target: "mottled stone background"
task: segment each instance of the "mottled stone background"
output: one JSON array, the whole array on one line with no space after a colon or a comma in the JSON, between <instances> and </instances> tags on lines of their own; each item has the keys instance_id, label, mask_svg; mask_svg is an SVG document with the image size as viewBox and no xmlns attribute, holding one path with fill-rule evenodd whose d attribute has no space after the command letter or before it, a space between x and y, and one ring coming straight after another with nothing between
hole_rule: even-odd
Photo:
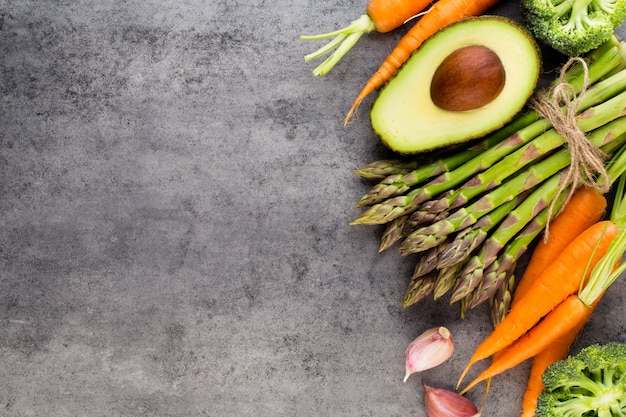
<instances>
[{"instance_id":1,"label":"mottled stone background","mask_svg":"<svg viewBox=\"0 0 626 417\"><path fill-rule=\"evenodd\" d=\"M353 205L369 185L352 174L352 169L390 155L372 134L365 111L356 123L344 129L342 120L357 91L404 32L366 35L327 77L314 78L302 57L322 44L298 40L298 36L340 28L363 13L365 1L166 0L0 0L0 416L116 416L307 417L424 416L420 381L451 389L477 341L491 330L485 307L460 320L457 307L428 300L406 311L399 304L415 260L392 251L376 254L382 228L347 225L359 213ZM456 354L445 364L403 383L405 346L426 328L444 324L452 330L457 342ZM619 281L609 293L576 346L595 341L624 340L624 284ZM503 417L518 416L527 364L494 381L483 415ZM517 2L506 0L492 12L517 17ZM545 55L546 68L561 62L559 56ZM482 401L482 388L468 394L476 402Z\"/></svg>"}]
</instances>

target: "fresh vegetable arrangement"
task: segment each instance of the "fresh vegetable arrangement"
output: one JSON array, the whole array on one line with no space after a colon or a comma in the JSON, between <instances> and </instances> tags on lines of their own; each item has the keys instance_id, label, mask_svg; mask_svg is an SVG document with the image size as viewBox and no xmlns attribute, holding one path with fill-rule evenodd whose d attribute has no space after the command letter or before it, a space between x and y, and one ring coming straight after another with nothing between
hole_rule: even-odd
<instances>
[{"instance_id":1,"label":"fresh vegetable arrangement","mask_svg":"<svg viewBox=\"0 0 626 417\"><path fill-rule=\"evenodd\" d=\"M348 125L363 99L380 88L369 115L373 131L399 158L375 161L355 170L355 174L375 184L355 205L363 210L352 225L384 225L379 252L396 246L403 257L415 257L415 268L401 300L405 309L431 295L436 301L448 295L450 304L458 304L461 318L482 303L489 302L493 332L477 346L457 382L457 391L474 364L490 358L490 363L459 392L429 386L423 381L424 403L429 416L479 416L482 412L463 395L483 381L487 381L487 393L492 379L525 361L532 360L521 416L626 416L625 371L626 347L616 343L584 349L578 356L566 358L573 343L614 281L626 270L622 258L626 251L626 43L614 34L626 18L626 0L520 0L522 23L484 15L498 0L437 0L432 2L401 0L371 0L364 15L345 29L302 39L335 38L306 59L314 59L337 49L313 73L324 76L364 34L375 30L384 34L410 21L415 22L359 93L343 122ZM454 341L448 328L440 326L425 332L407 347L405 381L414 373L421 373L446 361L454 353ZM565 55L560 73L547 88L535 91L541 67L540 43ZM516 271L519 261L533 244L534 249L524 270ZM607 201L608 191L614 191L614 201Z\"/></svg>"},{"instance_id":2,"label":"fresh vegetable arrangement","mask_svg":"<svg viewBox=\"0 0 626 417\"><path fill-rule=\"evenodd\" d=\"M554 129L549 121L541 117L533 110L528 110L508 124L472 145L442 156L434 162L423 164L412 169L403 162L396 166L395 172L383 178L356 205L367 208L352 224L387 225L381 240L380 250L384 250L399 242L399 251L404 255L418 254L416 267L403 299L403 306L408 307L432 293L437 299L451 291L450 303L460 302L463 315L470 309L490 299L496 306L503 302L492 298L530 244L544 229L551 217L558 212L566 196L561 187L570 166L571 158L563 137ZM588 77L591 86L581 100L578 109L577 124L587 135L588 139L611 156L626 142L626 70L606 75L623 64L622 43L611 43L597 58L590 58ZM393 162L383 161L362 168L356 172L369 178L384 165L386 174L391 173ZM571 78L578 72L577 66L565 71L564 78ZM570 80L572 85L580 85L580 76Z\"/></svg>"}]
</instances>

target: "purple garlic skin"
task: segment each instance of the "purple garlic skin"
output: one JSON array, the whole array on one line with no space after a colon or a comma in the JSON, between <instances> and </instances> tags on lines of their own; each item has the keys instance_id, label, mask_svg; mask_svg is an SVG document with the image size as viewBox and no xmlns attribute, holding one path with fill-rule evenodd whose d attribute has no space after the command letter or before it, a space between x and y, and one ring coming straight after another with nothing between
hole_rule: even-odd
<instances>
[{"instance_id":1,"label":"purple garlic skin","mask_svg":"<svg viewBox=\"0 0 626 417\"><path fill-rule=\"evenodd\" d=\"M424 404L428 417L479 417L481 413L477 407L472 401L461 395L455 392L439 388L434 388L422 383L424 388Z\"/></svg>"}]
</instances>

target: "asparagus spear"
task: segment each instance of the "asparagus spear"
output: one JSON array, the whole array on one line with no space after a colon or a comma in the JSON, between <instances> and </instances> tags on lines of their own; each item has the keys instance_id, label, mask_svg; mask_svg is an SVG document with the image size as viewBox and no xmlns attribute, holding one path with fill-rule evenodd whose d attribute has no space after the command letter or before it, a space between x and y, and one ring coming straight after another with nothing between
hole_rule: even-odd
<instances>
[{"instance_id":1,"label":"asparagus spear","mask_svg":"<svg viewBox=\"0 0 626 417\"><path fill-rule=\"evenodd\" d=\"M500 223L489 239L482 244L478 253L468 259L461 270L453 288L450 303L454 303L463 299L470 295L475 288L480 285L483 279L483 271L492 264L501 248L519 231L547 207L558 192L561 180L565 173L563 172L554 176L540 185L514 209L509 209L504 221ZM503 207L507 207L516 200L514 199L493 211L498 211ZM469 307L471 303L464 303Z\"/></svg>"},{"instance_id":2,"label":"asparagus spear","mask_svg":"<svg viewBox=\"0 0 626 417\"><path fill-rule=\"evenodd\" d=\"M434 286L433 293L434 299L436 300L440 298L453 288L456 280L458 271L459 271L463 264L460 261L459 263L446 267L438 269L437 275Z\"/></svg>"},{"instance_id":3,"label":"asparagus spear","mask_svg":"<svg viewBox=\"0 0 626 417\"><path fill-rule=\"evenodd\" d=\"M463 299L479 284L482 277L482 270L483 266L480 256L471 256L464 264L463 268L458 275L453 288L450 303L454 303Z\"/></svg>"},{"instance_id":4,"label":"asparagus spear","mask_svg":"<svg viewBox=\"0 0 626 417\"><path fill-rule=\"evenodd\" d=\"M416 267L414 272L414 276L419 276L430 272L435 269L442 269L453 266L465 260L475 248L481 245L487 235L488 231L496 226L520 202L522 202L527 193L522 193L512 200L503 204L490 213L482 217L477 223L478 227L467 228L458 233L455 237L433 247L422 254Z\"/></svg>"},{"instance_id":5,"label":"asparagus spear","mask_svg":"<svg viewBox=\"0 0 626 417\"><path fill-rule=\"evenodd\" d=\"M464 229L458 233L453 241L443 249L439 257L439 261L438 268L443 268L451 266L467 259L470 255L487 237L490 231L498 225L502 219L522 201L526 197L527 193L520 193L514 199L499 206L491 212L482 217L472 226Z\"/></svg>"},{"instance_id":6,"label":"asparagus spear","mask_svg":"<svg viewBox=\"0 0 626 417\"><path fill-rule=\"evenodd\" d=\"M467 309L472 309L488 300L490 305L490 315L492 323L494 327L505 317L510 307L515 282L515 278L514 274L517 262L525 252L530 244L541 232L545 226L533 220L524 230L520 235L520 238L510 243L503 253L486 271L480 286L468 298ZM541 220L543 216L538 216L536 220Z\"/></svg>"},{"instance_id":7,"label":"asparagus spear","mask_svg":"<svg viewBox=\"0 0 626 417\"><path fill-rule=\"evenodd\" d=\"M560 171L537 187L527 198L514 209L507 216L492 235L486 240L482 246L483 267L487 267L493 262L500 251L522 228L546 208L550 206L552 200L556 198L566 173L565 171ZM553 208L555 215L559 208L555 205Z\"/></svg>"},{"instance_id":8,"label":"asparagus spear","mask_svg":"<svg viewBox=\"0 0 626 417\"><path fill-rule=\"evenodd\" d=\"M438 261L438 256L442 246L445 244L441 244L430 249L420 256L418 261L414 270L413 277L418 277L424 275L433 271L436 269Z\"/></svg>"},{"instance_id":9,"label":"asparagus spear","mask_svg":"<svg viewBox=\"0 0 626 417\"><path fill-rule=\"evenodd\" d=\"M517 239L507 245L507 247L494 263L489 267L479 290L475 291L470 308L473 308L488 299L490 304L492 322L494 326L503 319L510 305L515 280L513 272L519 259L526 250L532 239L541 232L545 225L540 225L538 233L533 232L523 239ZM615 181L626 169L626 145L626 135L622 136L611 142L612 148L606 150L614 154L609 164L608 175L611 182ZM531 230L533 226L529 225L527 230Z\"/></svg>"},{"instance_id":10,"label":"asparagus spear","mask_svg":"<svg viewBox=\"0 0 626 417\"><path fill-rule=\"evenodd\" d=\"M588 67L588 83L592 84L624 68L624 63L626 59L624 48L626 44L614 36L596 49L589 52L585 57ZM550 84L552 86L561 81L570 84L579 92L585 83L584 69L579 64L567 70L561 80L557 79Z\"/></svg>"},{"instance_id":11,"label":"asparagus spear","mask_svg":"<svg viewBox=\"0 0 626 417\"><path fill-rule=\"evenodd\" d=\"M410 214L404 226L402 231L405 236L422 226L426 224L430 224L446 217L448 215L443 211L436 211L432 209L432 205L436 204L437 200L430 200L423 203L419 209ZM450 190L443 194L442 198L447 195L451 195L454 191Z\"/></svg>"},{"instance_id":12,"label":"asparagus spear","mask_svg":"<svg viewBox=\"0 0 626 417\"><path fill-rule=\"evenodd\" d=\"M458 209L445 219L419 229L407 236L399 247L401 251L407 253L416 253L427 249L439 243L448 235L476 223L479 218L490 212L498 206L514 198L517 193L523 192L542 182L571 163L571 159L567 148L563 148L544 159L531 165L508 181L495 188L472 204ZM626 132L626 116L623 116L589 133L588 139L597 146L603 147Z\"/></svg>"},{"instance_id":13,"label":"asparagus spear","mask_svg":"<svg viewBox=\"0 0 626 417\"><path fill-rule=\"evenodd\" d=\"M383 233L379 247L379 253L389 248L396 242L402 239L404 226L408 220L409 215L405 215L395 219L388 223Z\"/></svg>"},{"instance_id":14,"label":"asparagus spear","mask_svg":"<svg viewBox=\"0 0 626 417\"><path fill-rule=\"evenodd\" d=\"M483 151L477 147L475 148L470 148L437 160L429 164L417 167L410 171L388 176L373 187L357 201L356 207L363 207L372 205L383 201L394 196L402 194L413 187L431 178L458 167Z\"/></svg>"},{"instance_id":15,"label":"asparagus spear","mask_svg":"<svg viewBox=\"0 0 626 417\"><path fill-rule=\"evenodd\" d=\"M489 299L490 311L490 318L492 325L494 328L503 320L510 308L513 296L512 297L515 283L515 267L511 267L504 276L501 284L497 289L493 296Z\"/></svg>"},{"instance_id":16,"label":"asparagus spear","mask_svg":"<svg viewBox=\"0 0 626 417\"><path fill-rule=\"evenodd\" d=\"M485 268L479 285L472 289L472 295L468 304L468 308L474 308L491 297L505 278L510 268L512 268L527 249L532 242L540 233L545 227L549 219L553 217L560 208L565 200L566 192L562 192L557 199L553 212L550 211L547 205L535 216L529 221L525 225L515 237L502 247L503 249L501 254L493 259Z\"/></svg>"},{"instance_id":17,"label":"asparagus spear","mask_svg":"<svg viewBox=\"0 0 626 417\"><path fill-rule=\"evenodd\" d=\"M405 309L412 305L415 304L427 296L433 291L436 278L436 271L431 271L430 273L419 277L412 278L407 288L403 297L402 304Z\"/></svg>"},{"instance_id":18,"label":"asparagus spear","mask_svg":"<svg viewBox=\"0 0 626 417\"><path fill-rule=\"evenodd\" d=\"M442 210L453 209L464 205L473 198L498 185L505 179L522 168L534 162L539 158L564 145L566 140L554 129L550 129L527 144L507 156L487 170L478 174L466 183L455 193L440 199L429 208L437 213ZM601 126L622 115L626 112L626 91L597 105L588 108L578 116L578 124L580 129L586 133ZM626 70L619 75L623 88L626 88ZM610 87L617 84L609 84Z\"/></svg>"},{"instance_id":19,"label":"asparagus spear","mask_svg":"<svg viewBox=\"0 0 626 417\"><path fill-rule=\"evenodd\" d=\"M388 159L384 160L375 161L353 171L353 173L365 179L372 180L383 180L389 176L398 175L403 175L419 167L423 161L419 160L408 160L408 161L397 159Z\"/></svg>"},{"instance_id":20,"label":"asparagus spear","mask_svg":"<svg viewBox=\"0 0 626 417\"><path fill-rule=\"evenodd\" d=\"M378 203L394 196L402 194L413 187L424 182L429 179L443 174L457 168L480 155L485 151L495 146L521 128L537 119L538 115L533 112L519 115L516 119L500 129L487 136L479 142L459 151L448 154L428 164L421 164L409 171L387 176L360 198L356 206L363 207ZM440 178L438 183L444 179Z\"/></svg>"}]
</instances>

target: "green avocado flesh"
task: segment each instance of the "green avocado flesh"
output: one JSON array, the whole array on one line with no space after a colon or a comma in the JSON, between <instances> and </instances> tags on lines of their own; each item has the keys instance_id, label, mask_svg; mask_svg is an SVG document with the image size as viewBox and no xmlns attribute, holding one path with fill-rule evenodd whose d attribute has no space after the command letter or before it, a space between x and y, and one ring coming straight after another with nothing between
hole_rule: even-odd
<instances>
[{"instance_id":1,"label":"green avocado flesh","mask_svg":"<svg viewBox=\"0 0 626 417\"><path fill-rule=\"evenodd\" d=\"M519 113L535 90L541 70L541 58L536 42L527 31L507 18L492 16L481 16L461 21L445 27L423 43L388 83L382 88L371 109L370 118L373 129L385 145L398 153L407 154L423 152L480 137L499 128ZM482 46L494 52L499 60L504 71L504 82L494 99L479 107L461 111L445 109L435 104L431 95L431 85L434 77L444 60L460 49L470 46ZM456 66L461 69L468 67L462 61Z\"/></svg>"}]
</instances>

